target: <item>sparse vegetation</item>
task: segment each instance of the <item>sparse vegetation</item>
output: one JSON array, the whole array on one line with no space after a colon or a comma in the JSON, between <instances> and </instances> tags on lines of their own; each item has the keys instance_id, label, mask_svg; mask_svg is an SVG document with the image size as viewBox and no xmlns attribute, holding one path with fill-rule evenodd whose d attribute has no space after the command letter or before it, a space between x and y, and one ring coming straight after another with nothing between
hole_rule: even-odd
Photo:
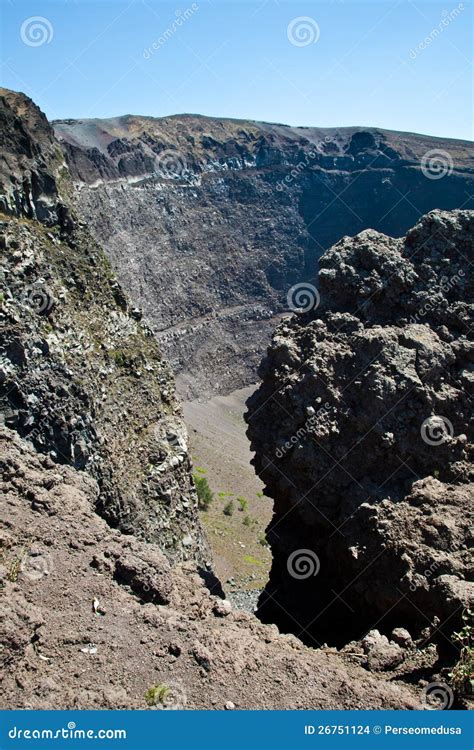
<instances>
[{"instance_id":1,"label":"sparse vegetation","mask_svg":"<svg viewBox=\"0 0 474 750\"><path fill-rule=\"evenodd\" d=\"M207 511L209 508L213 500L213 494L206 478L197 474L194 474L194 480L196 488L198 499L198 506L200 510Z\"/></svg>"},{"instance_id":2,"label":"sparse vegetation","mask_svg":"<svg viewBox=\"0 0 474 750\"><path fill-rule=\"evenodd\" d=\"M119 350L115 350L111 352L111 355L113 359L117 366L122 367L126 367L127 363L127 360L125 355L123 351Z\"/></svg>"},{"instance_id":3,"label":"sparse vegetation","mask_svg":"<svg viewBox=\"0 0 474 750\"><path fill-rule=\"evenodd\" d=\"M25 554L25 549L24 547L20 550L19 554L10 561L7 567L7 572L6 576L9 581L14 583L17 582L21 567Z\"/></svg>"},{"instance_id":4,"label":"sparse vegetation","mask_svg":"<svg viewBox=\"0 0 474 750\"><path fill-rule=\"evenodd\" d=\"M232 516L234 512L234 504L232 500L231 499L224 507L223 511L224 515L228 516Z\"/></svg>"},{"instance_id":5,"label":"sparse vegetation","mask_svg":"<svg viewBox=\"0 0 474 750\"><path fill-rule=\"evenodd\" d=\"M195 471L199 474L205 475L207 473L206 469L202 468L203 467L196 466L195 469Z\"/></svg>"},{"instance_id":6,"label":"sparse vegetation","mask_svg":"<svg viewBox=\"0 0 474 750\"><path fill-rule=\"evenodd\" d=\"M238 504L239 502L239 509L242 513L248 509L248 501L243 497L238 495L237 500Z\"/></svg>"},{"instance_id":7,"label":"sparse vegetation","mask_svg":"<svg viewBox=\"0 0 474 750\"><path fill-rule=\"evenodd\" d=\"M474 651L473 612L468 609L463 614L463 626L460 632L453 634L453 640L460 645L461 649L458 661L450 674L452 686L459 695L472 695L474 692Z\"/></svg>"},{"instance_id":8,"label":"sparse vegetation","mask_svg":"<svg viewBox=\"0 0 474 750\"><path fill-rule=\"evenodd\" d=\"M263 565L263 562L260 560L251 555L245 555L243 559L247 563L254 565Z\"/></svg>"},{"instance_id":9,"label":"sparse vegetation","mask_svg":"<svg viewBox=\"0 0 474 750\"><path fill-rule=\"evenodd\" d=\"M248 527L251 527L253 523L253 521L249 515L246 515L244 519L243 520L243 524Z\"/></svg>"},{"instance_id":10,"label":"sparse vegetation","mask_svg":"<svg viewBox=\"0 0 474 750\"><path fill-rule=\"evenodd\" d=\"M169 687L163 684L159 684L148 689L145 694L145 700L148 706L153 706L159 703L163 705L165 704L166 698L170 691Z\"/></svg>"}]
</instances>

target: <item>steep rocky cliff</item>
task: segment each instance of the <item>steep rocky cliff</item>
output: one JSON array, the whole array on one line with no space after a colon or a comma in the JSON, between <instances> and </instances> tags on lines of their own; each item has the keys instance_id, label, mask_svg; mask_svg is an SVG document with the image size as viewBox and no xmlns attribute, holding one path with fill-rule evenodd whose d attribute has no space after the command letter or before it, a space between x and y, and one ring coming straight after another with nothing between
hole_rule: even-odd
<instances>
[{"instance_id":1,"label":"steep rocky cliff","mask_svg":"<svg viewBox=\"0 0 474 750\"><path fill-rule=\"evenodd\" d=\"M225 393L256 381L256 369L280 314L288 309L287 293L296 282L315 281L317 258L344 235L353 235L368 227L399 237L422 215L433 208L471 208L474 178L471 143L363 128L317 129L181 115L162 119L127 116L108 120L64 121L53 123L75 182L77 207L90 224L93 234L104 246L124 286L144 309L178 378L178 387L185 397L201 397L217 392Z\"/></svg>"},{"instance_id":2,"label":"steep rocky cliff","mask_svg":"<svg viewBox=\"0 0 474 750\"><path fill-rule=\"evenodd\" d=\"M0 223L0 243L3 258L1 402L7 425L54 461L87 471L98 480L97 510L112 524L158 544L170 559L195 558L203 565L208 555L197 515L197 501L190 470L186 431L175 395L173 377L149 329L140 322L141 312L131 306L115 278L104 254L86 229L66 206L71 189L70 179L52 130L44 115L27 97L3 90L0 99L2 134L2 161L0 166L1 204L5 212Z\"/></svg>"},{"instance_id":3,"label":"steep rocky cliff","mask_svg":"<svg viewBox=\"0 0 474 750\"><path fill-rule=\"evenodd\" d=\"M320 259L320 307L280 324L260 372L263 382L249 402L248 431L256 457L255 466L275 502L273 518L267 531L274 559L270 579L260 603L260 615L310 640L340 643L375 627L387 632L397 624L448 647L473 594L472 541L472 385L473 260L474 212L433 212L427 215L400 240L370 230L340 241Z\"/></svg>"}]
</instances>

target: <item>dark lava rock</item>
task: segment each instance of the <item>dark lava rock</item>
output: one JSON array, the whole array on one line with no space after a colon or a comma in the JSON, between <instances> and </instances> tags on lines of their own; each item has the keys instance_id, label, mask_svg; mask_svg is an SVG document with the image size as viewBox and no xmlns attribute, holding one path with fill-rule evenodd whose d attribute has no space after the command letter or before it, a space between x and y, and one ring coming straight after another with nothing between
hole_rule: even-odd
<instances>
[{"instance_id":1,"label":"dark lava rock","mask_svg":"<svg viewBox=\"0 0 474 750\"><path fill-rule=\"evenodd\" d=\"M472 493L472 277L471 272L474 213L469 211L433 212L423 217L404 239L394 239L369 230L351 239L344 238L321 258L321 306L309 313L298 314L277 329L267 357L261 367L262 385L249 402L248 433L256 453L255 466L276 506L267 534L274 558L268 585L260 600L260 616L311 640L339 643L375 628L389 634L394 627L405 627L413 634L432 626L432 637L442 642L460 624L462 611L472 597L472 559L470 555Z\"/></svg>"}]
</instances>

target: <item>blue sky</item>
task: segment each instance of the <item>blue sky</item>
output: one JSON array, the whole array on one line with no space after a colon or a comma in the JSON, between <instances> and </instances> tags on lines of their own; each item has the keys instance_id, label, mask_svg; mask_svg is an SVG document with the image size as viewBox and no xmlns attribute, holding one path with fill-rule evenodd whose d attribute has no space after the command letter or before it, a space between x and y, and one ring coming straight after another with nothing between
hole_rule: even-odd
<instances>
[{"instance_id":1,"label":"blue sky","mask_svg":"<svg viewBox=\"0 0 474 750\"><path fill-rule=\"evenodd\" d=\"M424 0L323 1L275 0L172 0L0 0L2 28L1 45L2 85L28 93L51 118L108 117L128 113L158 116L186 112L314 126L366 125L461 138L472 138L472 70L471 66L472 4L455 0L435 2Z\"/></svg>"}]
</instances>

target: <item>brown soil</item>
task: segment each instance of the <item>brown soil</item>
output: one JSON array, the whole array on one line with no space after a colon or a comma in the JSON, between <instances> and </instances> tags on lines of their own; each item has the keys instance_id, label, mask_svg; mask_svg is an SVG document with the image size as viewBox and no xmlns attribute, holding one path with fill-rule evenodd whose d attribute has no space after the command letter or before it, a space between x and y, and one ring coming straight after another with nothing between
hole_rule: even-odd
<instances>
[{"instance_id":1,"label":"brown soil","mask_svg":"<svg viewBox=\"0 0 474 750\"><path fill-rule=\"evenodd\" d=\"M161 685L170 689L164 700L162 687L153 693L158 708L164 703L190 709L223 708L228 700L237 708L255 709L418 708L420 690L387 681L383 676L368 673L343 656L326 649L317 651L304 647L296 637L279 635L275 626L264 626L248 613L231 611L223 601L210 595L190 561L172 569L157 547L111 529L92 509L98 489L95 481L84 473L53 464L49 458L34 453L14 432L2 431L3 506L1 515L0 602L0 659L4 673L0 708L147 708L146 692Z\"/></svg>"},{"instance_id":2,"label":"brown soil","mask_svg":"<svg viewBox=\"0 0 474 750\"><path fill-rule=\"evenodd\" d=\"M213 552L214 566L218 576L224 584L232 578L231 589L252 589L261 588L266 584L271 563L271 554L266 544L262 545L266 529L272 514L272 502L262 494L263 484L250 464L252 458L243 417L246 401L254 390L253 386L237 390L227 396L218 396L208 401L184 402L184 414L189 433L189 440L196 473L206 477L214 494L214 500L209 510L201 513L201 520L207 532L208 540ZM229 501L233 501L234 511L232 516L225 515L223 511ZM246 498L249 508L241 512L237 497ZM247 515L251 520L251 526L243 524Z\"/></svg>"}]
</instances>

